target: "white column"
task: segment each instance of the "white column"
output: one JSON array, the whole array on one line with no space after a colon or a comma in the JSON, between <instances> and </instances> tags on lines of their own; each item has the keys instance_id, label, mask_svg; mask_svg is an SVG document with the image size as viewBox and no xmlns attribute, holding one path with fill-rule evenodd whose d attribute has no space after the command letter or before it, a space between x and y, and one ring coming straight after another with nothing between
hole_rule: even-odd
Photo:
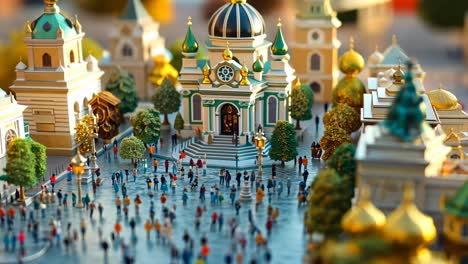
<instances>
[{"instance_id":1,"label":"white column","mask_svg":"<svg viewBox=\"0 0 468 264\"><path fill-rule=\"evenodd\" d=\"M189 111L191 111L191 109L189 109L189 97L185 97L184 95L183 100L183 109L184 109L183 113L184 125L184 129L190 129L190 120ZM202 107L202 112L203 110L203 105Z\"/></svg>"}]
</instances>

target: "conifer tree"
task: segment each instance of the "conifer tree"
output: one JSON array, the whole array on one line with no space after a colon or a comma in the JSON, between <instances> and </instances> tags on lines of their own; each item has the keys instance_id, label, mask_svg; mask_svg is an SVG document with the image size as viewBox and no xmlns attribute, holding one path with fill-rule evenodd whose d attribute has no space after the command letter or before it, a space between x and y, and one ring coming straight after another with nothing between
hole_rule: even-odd
<instances>
[{"instance_id":1,"label":"conifer tree","mask_svg":"<svg viewBox=\"0 0 468 264\"><path fill-rule=\"evenodd\" d=\"M296 136L296 132L293 125L286 121L282 120L277 122L273 131L272 136L270 141L271 147L269 154L271 159L281 161L281 166L284 167L284 162L287 161L293 160L298 154L297 148L298 144Z\"/></svg>"},{"instance_id":2,"label":"conifer tree","mask_svg":"<svg viewBox=\"0 0 468 264\"><path fill-rule=\"evenodd\" d=\"M178 112L175 119L174 124L174 129L176 129L177 130L179 135L180 135L180 130L184 129L184 121L182 116L180 112Z\"/></svg>"},{"instance_id":3,"label":"conifer tree","mask_svg":"<svg viewBox=\"0 0 468 264\"><path fill-rule=\"evenodd\" d=\"M165 78L160 87L157 89L152 98L153 103L155 108L162 114L164 114L164 120L163 125L168 125L169 123L168 118L168 114L170 114L178 111L180 107L181 101L180 95L172 83L169 79Z\"/></svg>"},{"instance_id":4,"label":"conifer tree","mask_svg":"<svg viewBox=\"0 0 468 264\"><path fill-rule=\"evenodd\" d=\"M115 96L121 100L119 106L120 112L122 115L133 112L136 108L138 104L138 98L136 90L136 84L134 78L130 74L130 73L118 67L111 75L109 80L106 85L106 90L110 92Z\"/></svg>"}]
</instances>

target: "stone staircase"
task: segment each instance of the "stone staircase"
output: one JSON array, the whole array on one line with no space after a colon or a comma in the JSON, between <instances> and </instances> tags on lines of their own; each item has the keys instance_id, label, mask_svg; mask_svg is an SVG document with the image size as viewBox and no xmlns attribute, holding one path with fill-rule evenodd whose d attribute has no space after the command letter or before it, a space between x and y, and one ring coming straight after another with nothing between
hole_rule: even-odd
<instances>
[{"instance_id":1,"label":"stone staircase","mask_svg":"<svg viewBox=\"0 0 468 264\"><path fill-rule=\"evenodd\" d=\"M221 135L215 137L212 144L208 144L204 142L199 142L190 144L185 150L186 154L190 157L196 159L199 157L203 158L206 152L207 159L221 160L225 160L234 161L237 152L238 157L238 161L249 160L255 160L257 156L257 149L253 143L246 145L240 145L239 144L237 148L232 142L232 136L227 136ZM265 147L263 151L263 156L266 157L270 149L270 145L267 140Z\"/></svg>"}]
</instances>

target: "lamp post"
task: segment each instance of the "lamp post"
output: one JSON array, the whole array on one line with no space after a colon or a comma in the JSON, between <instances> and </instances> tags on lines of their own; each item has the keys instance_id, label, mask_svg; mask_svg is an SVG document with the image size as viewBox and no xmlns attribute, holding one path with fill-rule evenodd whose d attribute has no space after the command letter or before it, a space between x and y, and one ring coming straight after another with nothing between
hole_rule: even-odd
<instances>
[{"instance_id":1,"label":"lamp post","mask_svg":"<svg viewBox=\"0 0 468 264\"><path fill-rule=\"evenodd\" d=\"M99 127L97 123L99 118L99 115L94 115L91 109L90 113L91 112L88 124L91 132L92 142L92 148L91 165L92 173L91 171L92 179L93 181L94 179L94 171L99 168L98 163L97 165L96 148L95 141L98 137L98 133Z\"/></svg>"},{"instance_id":2,"label":"lamp post","mask_svg":"<svg viewBox=\"0 0 468 264\"><path fill-rule=\"evenodd\" d=\"M84 166L86 162L86 157L82 156L78 149L77 148L77 153L71 160L73 171L77 178L78 190L78 199L76 207L79 208L83 208L82 198L81 179L84 170Z\"/></svg>"},{"instance_id":3,"label":"lamp post","mask_svg":"<svg viewBox=\"0 0 468 264\"><path fill-rule=\"evenodd\" d=\"M266 137L265 139L264 134L260 129L259 132L256 133L255 140L255 144L258 150L258 176L257 176L260 182L261 182L262 178L263 152L263 148L265 147Z\"/></svg>"}]
</instances>

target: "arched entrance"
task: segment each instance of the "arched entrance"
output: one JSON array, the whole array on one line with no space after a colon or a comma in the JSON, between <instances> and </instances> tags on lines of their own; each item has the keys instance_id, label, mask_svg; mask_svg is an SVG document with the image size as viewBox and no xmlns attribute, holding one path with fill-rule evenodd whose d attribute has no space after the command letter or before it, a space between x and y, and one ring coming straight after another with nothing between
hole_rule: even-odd
<instances>
[{"instance_id":1,"label":"arched entrance","mask_svg":"<svg viewBox=\"0 0 468 264\"><path fill-rule=\"evenodd\" d=\"M14 139L18 136L17 135L15 131L11 129L7 131L5 135L5 142L7 148L9 144L13 139Z\"/></svg>"},{"instance_id":2,"label":"arched entrance","mask_svg":"<svg viewBox=\"0 0 468 264\"><path fill-rule=\"evenodd\" d=\"M221 135L233 135L235 132L238 136L239 134L239 114L237 109L234 105L230 104L227 104L223 105L220 112L221 112Z\"/></svg>"}]
</instances>

